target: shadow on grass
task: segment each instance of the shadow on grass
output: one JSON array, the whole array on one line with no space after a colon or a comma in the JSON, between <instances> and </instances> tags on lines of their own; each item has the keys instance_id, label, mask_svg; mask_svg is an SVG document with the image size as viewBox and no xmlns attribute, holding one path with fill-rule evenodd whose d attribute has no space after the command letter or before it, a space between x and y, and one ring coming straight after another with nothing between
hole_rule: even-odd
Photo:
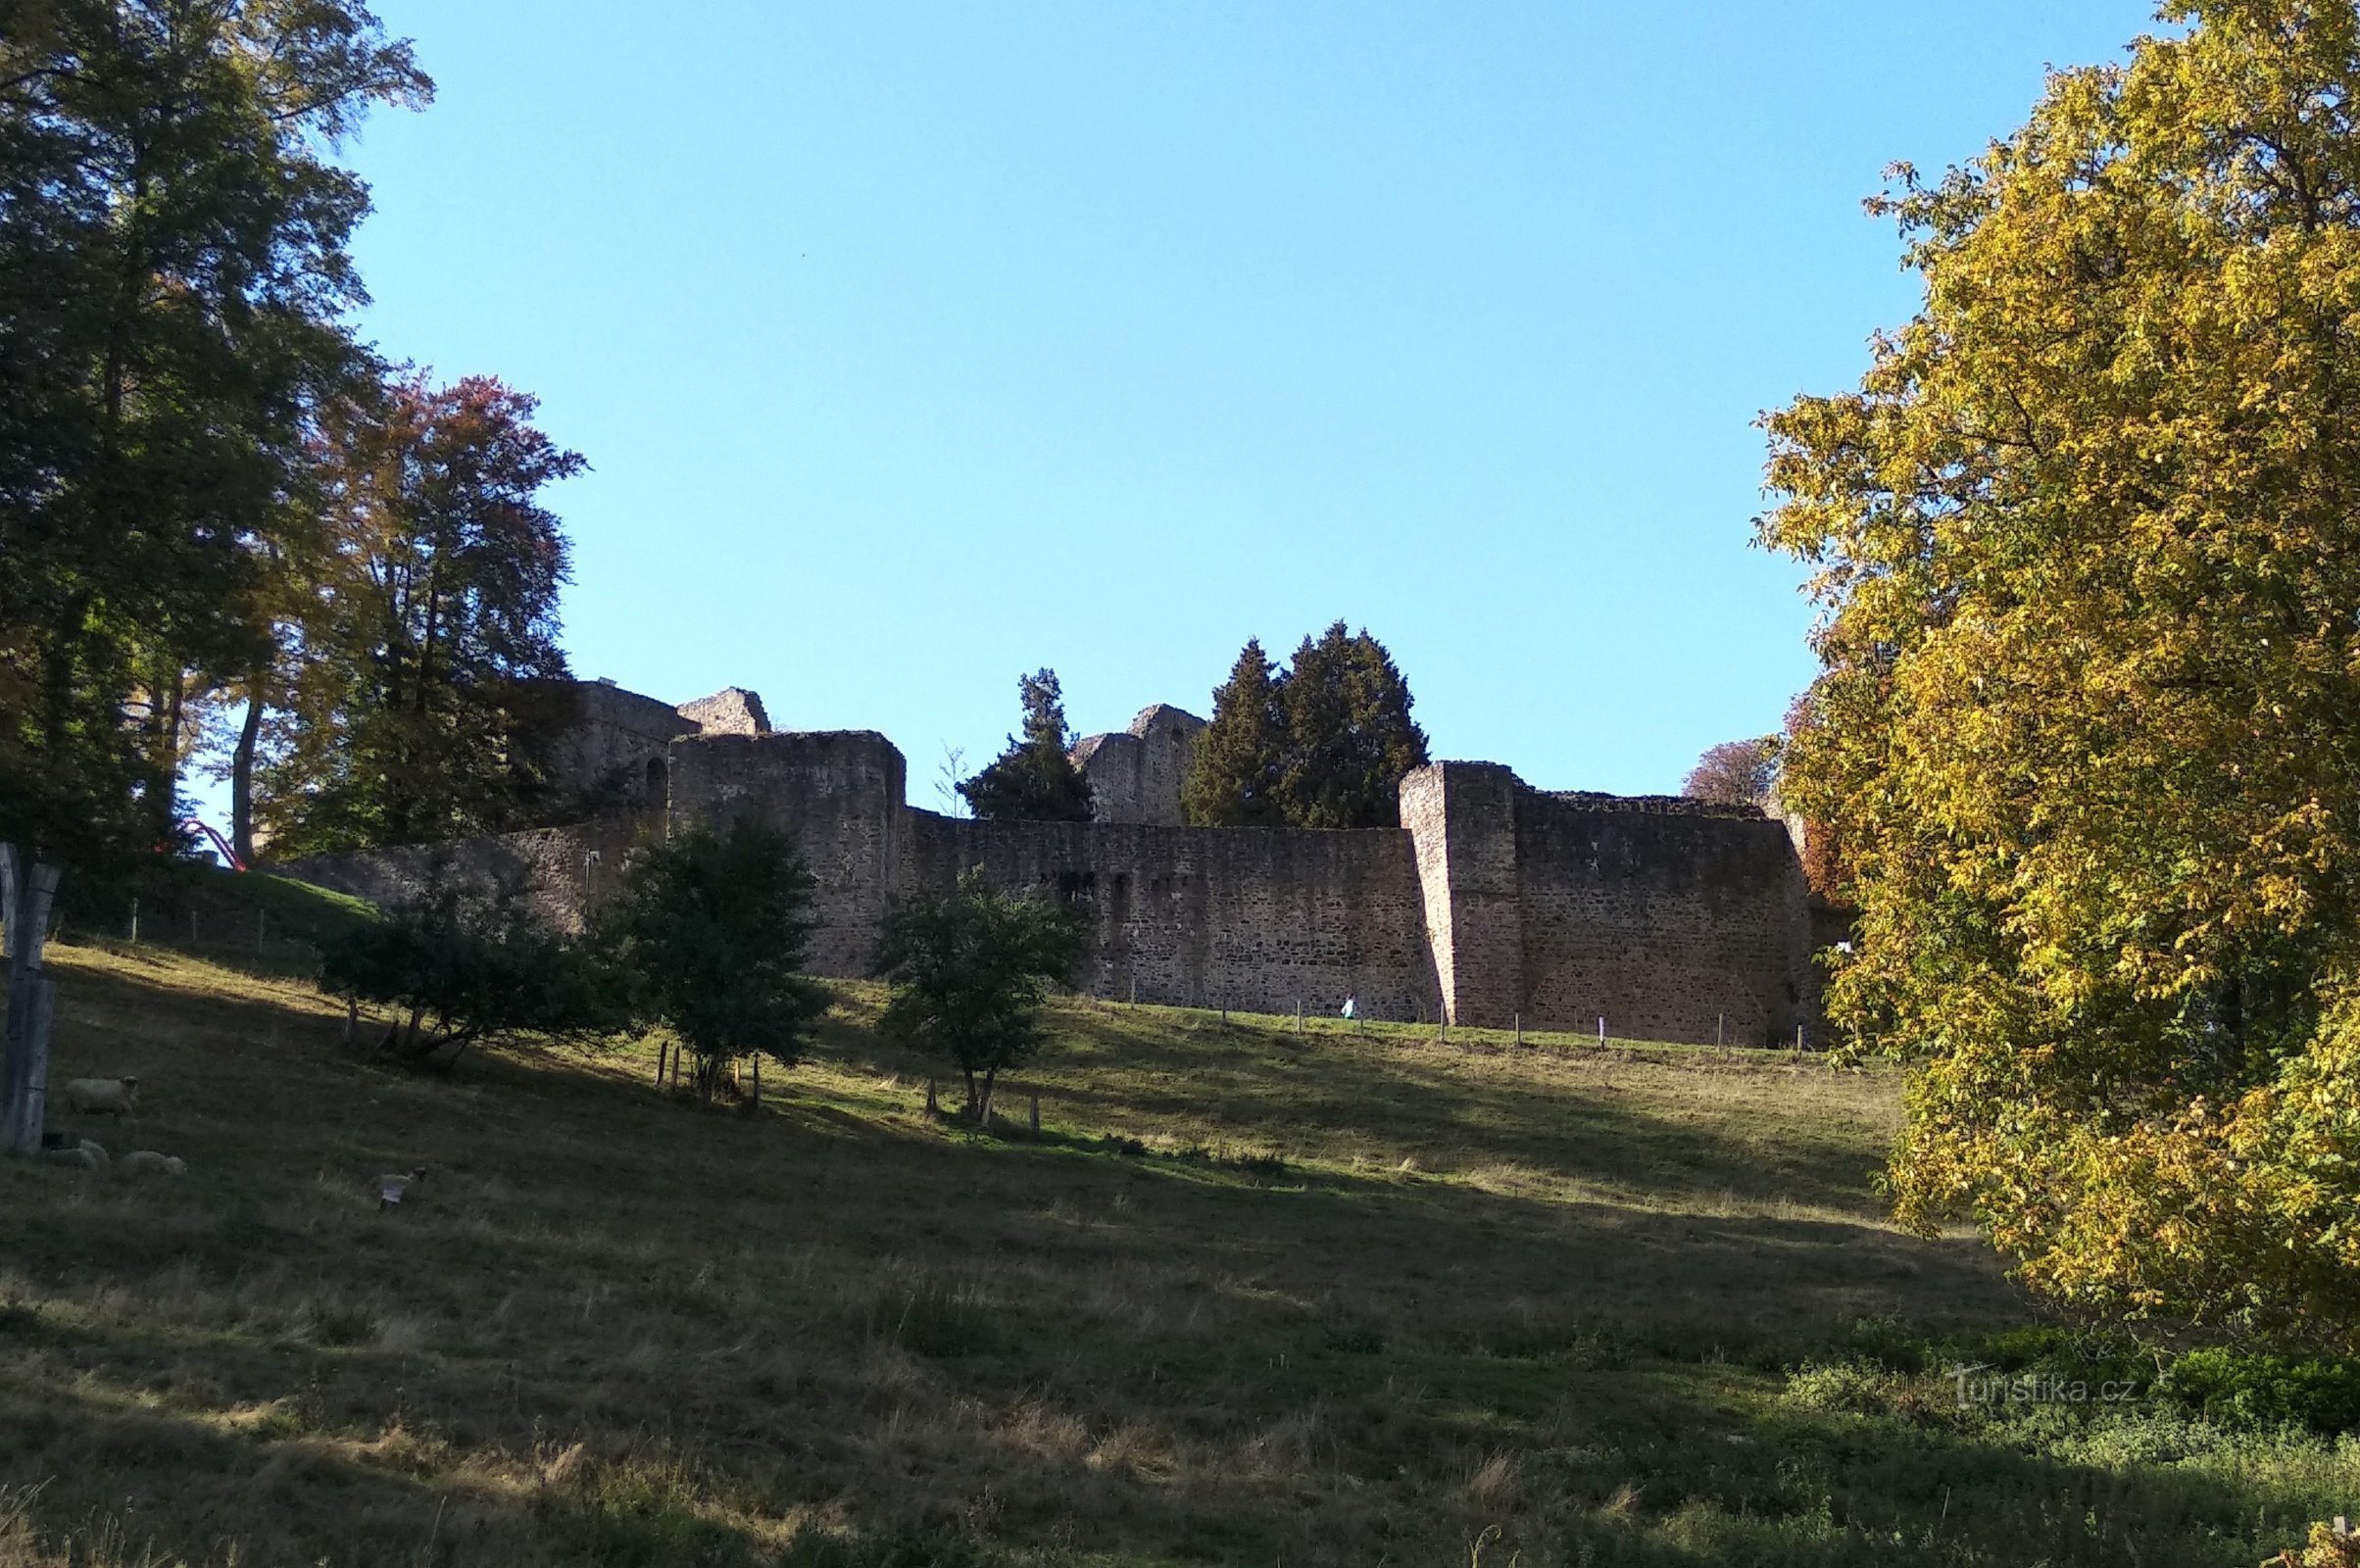
<instances>
[{"instance_id":1,"label":"shadow on grass","mask_svg":"<svg viewBox=\"0 0 2360 1568\"><path fill-rule=\"evenodd\" d=\"M1213 1159L1130 1156L1082 1136L991 1140L865 1110L801 1082L763 1117L680 1113L606 1067L490 1058L454 1078L417 1079L338 1049L336 1020L292 991L274 1000L193 995L158 969L72 972L60 1070L101 1070L129 1051L154 1086L136 1124L106 1141L187 1153L185 1184L74 1184L55 1170L0 1172L0 1282L30 1303L0 1315L9 1424L0 1482L57 1481L38 1505L52 1530L136 1494L142 1524L200 1561L218 1534L261 1541L244 1560L423 1561L427 1529L477 1519L486 1542L598 1540L571 1554L445 1556L455 1562L738 1560L761 1544L712 1515L819 1512L860 1539L1048 1544L1155 1560L1463 1561L1482 1531L1600 1561L2118 1561L2067 1544L2096 1480L1954 1434L1935 1434L1918 1469L1874 1481L1914 1439L1766 1404L1765 1375L1719 1366L1716 1351L1870 1312L1992 1323L2023 1312L1980 1248L1932 1246L1840 1219L1685 1216L1619 1202L1554 1200L1387 1171L1257 1171ZM1547 1114L1489 1085L1415 1081L1403 1117L1455 1126L1425 1101L1472 1089L1538 1164L1594 1158L1585 1142L1661 1138L1682 1168L1736 1169L1709 1131L1599 1100L1562 1141L1530 1131ZM2049 1521L1979 1559L1934 1501L1959 1485ZM1350 1078L1297 1093L1313 1113L1347 1125L1396 1116L1388 1063L1349 1063ZM417 1204L378 1216L369 1176L416 1160L432 1171ZM705 1536L666 1558L632 1544L683 1509ZM1906 1513L1927 1545L1870 1539ZM1876 1486L1904 1487L1902 1514L1875 1512ZM558 1435L606 1434L569 1462Z\"/></svg>"}]
</instances>

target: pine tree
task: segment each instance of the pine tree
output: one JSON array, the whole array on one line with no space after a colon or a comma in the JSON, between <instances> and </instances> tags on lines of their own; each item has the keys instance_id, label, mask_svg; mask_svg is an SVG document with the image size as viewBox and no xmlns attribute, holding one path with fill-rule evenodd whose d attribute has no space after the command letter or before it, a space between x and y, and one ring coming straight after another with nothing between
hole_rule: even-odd
<instances>
[{"instance_id":1,"label":"pine tree","mask_svg":"<svg viewBox=\"0 0 2360 1568\"><path fill-rule=\"evenodd\" d=\"M1297 652L1283 686L1286 726L1285 765L1279 782L1289 820L1300 826L1333 829L1364 828L1399 825L1397 789L1403 774L1427 760L1426 736L1410 716L1411 694L1388 651L1364 630L1354 636L1339 619L1316 642L1306 637Z\"/></svg>"},{"instance_id":2,"label":"pine tree","mask_svg":"<svg viewBox=\"0 0 2360 1568\"><path fill-rule=\"evenodd\" d=\"M1198 738L1191 774L1184 784L1183 809L1187 822L1203 826L1279 826L1288 823L1286 804L1279 792L1285 746L1284 674L1275 671L1257 639L1251 639L1238 657L1228 682L1215 690L1212 719Z\"/></svg>"},{"instance_id":3,"label":"pine tree","mask_svg":"<svg viewBox=\"0 0 2360 1568\"><path fill-rule=\"evenodd\" d=\"M1064 716L1059 680L1053 669L1045 668L1018 679L1023 714L1021 735L1010 737L1007 750L981 772L958 786L978 819L1089 821L1095 812L1090 783L1069 759L1073 738Z\"/></svg>"}]
</instances>

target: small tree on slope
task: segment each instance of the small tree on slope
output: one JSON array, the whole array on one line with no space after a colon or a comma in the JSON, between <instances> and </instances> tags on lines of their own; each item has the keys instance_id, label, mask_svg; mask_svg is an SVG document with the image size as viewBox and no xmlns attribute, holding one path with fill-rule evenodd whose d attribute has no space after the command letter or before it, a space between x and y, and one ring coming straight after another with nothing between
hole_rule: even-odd
<instances>
[{"instance_id":1,"label":"small tree on slope","mask_svg":"<svg viewBox=\"0 0 2360 1568\"><path fill-rule=\"evenodd\" d=\"M811 925L808 908L812 882L788 836L774 830L741 821L722 835L702 828L633 856L619 900L603 920L602 935L630 987L634 1011L643 1022L668 1024L690 1054L697 1095L708 1105L734 1061L766 1054L783 1066L795 1065L828 1001L823 991L800 973Z\"/></svg>"},{"instance_id":2,"label":"small tree on slope","mask_svg":"<svg viewBox=\"0 0 2360 1568\"><path fill-rule=\"evenodd\" d=\"M887 915L874 968L893 988L881 1024L889 1035L920 1051L947 1057L962 1072L966 1089L965 1116L987 1128L998 1074L1033 1057L1043 1041L1039 1012L1050 987L1066 983L1082 954L1082 927L1069 909L1044 901L999 894L971 870L946 896L911 898Z\"/></svg>"}]
</instances>

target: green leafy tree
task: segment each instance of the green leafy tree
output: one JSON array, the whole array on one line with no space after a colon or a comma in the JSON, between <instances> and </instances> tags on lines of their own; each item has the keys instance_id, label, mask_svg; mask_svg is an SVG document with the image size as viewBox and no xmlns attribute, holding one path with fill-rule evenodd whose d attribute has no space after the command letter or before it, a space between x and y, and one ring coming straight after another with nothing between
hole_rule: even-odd
<instances>
[{"instance_id":1,"label":"green leafy tree","mask_svg":"<svg viewBox=\"0 0 2360 1568\"><path fill-rule=\"evenodd\" d=\"M431 85L363 6L328 0L55 0L8 6L0 32L0 835L86 862L170 836L192 700L255 664L270 634L253 597L263 558L303 486L313 415L365 366L344 322L363 295L345 245L368 205L365 185L324 156L374 103L421 104Z\"/></svg>"},{"instance_id":2,"label":"green leafy tree","mask_svg":"<svg viewBox=\"0 0 2360 1568\"><path fill-rule=\"evenodd\" d=\"M1925 295L1917 317L1881 340L1858 391L1799 400L1769 419L1774 508L1760 535L1814 566L1823 669L1792 737L1781 795L1834 836L1859 929L1831 980L1830 1006L1862 1046L1913 1063L1892 1179L1902 1215L1923 1225L1972 1211L2040 1290L2093 1309L2191 1315L2297 1336L2360 1343L2360 14L2304 0L2211 0L2164 8L2185 33L2139 39L2123 66L2059 72L2023 128L1930 185L1902 168L1880 208L1900 220Z\"/></svg>"},{"instance_id":3,"label":"green leafy tree","mask_svg":"<svg viewBox=\"0 0 2360 1568\"><path fill-rule=\"evenodd\" d=\"M1683 783L1684 796L1725 805L1768 807L1774 795L1783 742L1778 735L1720 743L1707 749Z\"/></svg>"},{"instance_id":4,"label":"green leafy tree","mask_svg":"<svg viewBox=\"0 0 2360 1568\"><path fill-rule=\"evenodd\" d=\"M1183 810L1189 823L1203 826L1281 826L1288 822L1286 802L1280 792L1287 728L1282 676L1275 671L1257 639L1251 639L1241 653L1226 683L1215 690L1212 718L1197 739L1192 767L1183 789Z\"/></svg>"},{"instance_id":5,"label":"green leafy tree","mask_svg":"<svg viewBox=\"0 0 2360 1568\"><path fill-rule=\"evenodd\" d=\"M1045 668L1018 679L1023 715L1020 735L1010 737L1007 750L981 772L958 786L978 819L1087 821L1095 814L1090 783L1069 758L1074 738L1066 723L1058 679L1054 670Z\"/></svg>"},{"instance_id":6,"label":"green leafy tree","mask_svg":"<svg viewBox=\"0 0 2360 1568\"><path fill-rule=\"evenodd\" d=\"M1000 1073L1033 1058L1043 1042L1042 1007L1050 988L1066 984L1083 955L1084 930L1069 906L995 892L978 870L967 872L948 894L908 898L888 913L873 968L892 988L881 1027L913 1049L946 1057L962 1072L966 1087L965 1115L988 1128L992 1096Z\"/></svg>"},{"instance_id":7,"label":"green leafy tree","mask_svg":"<svg viewBox=\"0 0 2360 1568\"><path fill-rule=\"evenodd\" d=\"M824 991L800 973L812 925L809 907L813 883L788 834L741 821L721 833L700 828L633 854L616 904L600 917L602 945L627 978L641 1023L668 1025L689 1053L698 1096L708 1106L736 1062L752 1058L769 1057L785 1067L797 1063L829 1001Z\"/></svg>"},{"instance_id":8,"label":"green leafy tree","mask_svg":"<svg viewBox=\"0 0 2360 1568\"><path fill-rule=\"evenodd\" d=\"M319 984L329 994L392 1008L394 1015L379 1044L387 1054L412 1064L449 1067L474 1043L531 1034L578 1046L614 1031L621 1021L615 997L581 945L541 928L507 904L489 911L444 896L423 906L357 923L326 941Z\"/></svg>"},{"instance_id":9,"label":"green leafy tree","mask_svg":"<svg viewBox=\"0 0 2360 1568\"><path fill-rule=\"evenodd\" d=\"M584 463L532 426L535 399L481 376L439 387L414 374L344 410L328 427L321 458L331 548L318 561L295 642L282 666L259 810L275 854L292 855L442 839L530 825L547 802L549 754L572 715L558 631L558 596L569 570L562 523L538 499L544 487L581 471Z\"/></svg>"}]
</instances>

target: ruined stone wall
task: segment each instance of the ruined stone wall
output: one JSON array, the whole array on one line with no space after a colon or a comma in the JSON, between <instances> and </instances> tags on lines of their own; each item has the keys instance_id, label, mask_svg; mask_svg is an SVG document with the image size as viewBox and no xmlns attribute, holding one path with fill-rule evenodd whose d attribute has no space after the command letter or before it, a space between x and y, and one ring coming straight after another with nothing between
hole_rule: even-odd
<instances>
[{"instance_id":1,"label":"ruined stone wall","mask_svg":"<svg viewBox=\"0 0 2360 1568\"><path fill-rule=\"evenodd\" d=\"M622 811L566 826L429 844L310 857L269 865L270 871L366 900L387 910L417 907L449 893L467 903L482 903L515 890L537 919L567 934L580 931L589 905L615 885L630 850L661 831L655 817Z\"/></svg>"},{"instance_id":2,"label":"ruined stone wall","mask_svg":"<svg viewBox=\"0 0 2360 1568\"><path fill-rule=\"evenodd\" d=\"M1808 893L1787 825L1758 811L1681 800L1534 792L1497 763L1438 763L1413 771L1401 786L1401 828L1348 832L1296 829L1200 829L1147 822L1030 823L959 821L907 808L905 760L881 734L840 732L678 737L667 750L669 811L604 817L575 827L293 862L287 872L389 906L415 902L441 876L474 889L516 880L553 923L570 930L618 874L629 847L644 836L754 817L793 833L816 881L810 968L826 976L866 974L883 916L899 896L944 889L971 866L1002 888L1068 899L1088 911L1093 935L1081 987L1103 998L1280 1012L1296 1004L1330 1013L1349 995L1374 1019L1451 1019L1478 1026L1590 1031L1601 1014L1617 1038L1792 1045L1798 1022L1818 1045L1815 948L1843 928Z\"/></svg>"},{"instance_id":3,"label":"ruined stone wall","mask_svg":"<svg viewBox=\"0 0 2360 1568\"><path fill-rule=\"evenodd\" d=\"M1183 822L1182 792L1194 759L1197 737L1205 725L1204 719L1168 705L1156 704L1141 711L1125 732L1088 737L1076 746L1071 757L1092 786L1095 820L1104 823L1140 823L1177 827Z\"/></svg>"},{"instance_id":4,"label":"ruined stone wall","mask_svg":"<svg viewBox=\"0 0 2360 1568\"><path fill-rule=\"evenodd\" d=\"M1520 788L1514 800L1514 854L1520 902L1524 1011L1556 1027L1587 1029L1602 1014L1615 1037L1709 1043L1721 1032L1731 1045L1786 1045L1816 1018L1817 991L1811 959L1812 920L1800 867L1784 824L1757 811L1673 798L1546 794Z\"/></svg>"},{"instance_id":5,"label":"ruined stone wall","mask_svg":"<svg viewBox=\"0 0 2360 1568\"><path fill-rule=\"evenodd\" d=\"M794 833L816 883L812 910L816 923L808 958L813 973L835 976L864 975L898 875L906 772L901 753L875 731L698 736L674 742L670 750L672 824L703 823L721 829L742 818L768 822Z\"/></svg>"},{"instance_id":6,"label":"ruined stone wall","mask_svg":"<svg viewBox=\"0 0 2360 1568\"><path fill-rule=\"evenodd\" d=\"M1404 778L1399 799L1403 826L1411 838L1426 890L1426 914L1444 1006L1453 1022L1504 1028L1525 1012L1528 1022L1541 1022L1524 996L1521 888L1518 877L1516 812L1523 787L1509 768L1492 763L1445 762L1423 766Z\"/></svg>"},{"instance_id":7,"label":"ruined stone wall","mask_svg":"<svg viewBox=\"0 0 2360 1568\"><path fill-rule=\"evenodd\" d=\"M575 683L579 720L560 741L553 761L553 782L564 798L576 802L585 812L627 808L662 808L667 789L665 751L673 739L696 733L698 725L663 702L600 681Z\"/></svg>"},{"instance_id":8,"label":"ruined stone wall","mask_svg":"<svg viewBox=\"0 0 2360 1568\"><path fill-rule=\"evenodd\" d=\"M730 687L702 699L680 705L676 710L679 716L692 722L701 734L763 735L772 731L760 694L744 688Z\"/></svg>"},{"instance_id":9,"label":"ruined stone wall","mask_svg":"<svg viewBox=\"0 0 2360 1568\"><path fill-rule=\"evenodd\" d=\"M940 892L969 867L981 867L994 886L1071 900L1089 914L1093 941L1079 987L1092 995L1149 1003L1286 1012L1300 1000L1310 1012L1331 1012L1352 996L1362 1016L1404 1020L1434 1016L1435 986L1424 935L1423 901L1409 836L1397 830L1205 829L1098 822L1074 824L956 820L913 809L907 814L900 883L904 889Z\"/></svg>"}]
</instances>

